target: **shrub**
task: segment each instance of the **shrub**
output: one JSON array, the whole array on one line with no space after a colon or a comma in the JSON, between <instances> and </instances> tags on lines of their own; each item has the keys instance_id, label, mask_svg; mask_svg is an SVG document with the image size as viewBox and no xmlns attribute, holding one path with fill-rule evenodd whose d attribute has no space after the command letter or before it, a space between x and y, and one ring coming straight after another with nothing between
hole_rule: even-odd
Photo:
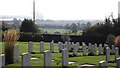
<instances>
[{"instance_id":1,"label":"shrub","mask_svg":"<svg viewBox=\"0 0 120 68\"><path fill-rule=\"evenodd\" d=\"M4 39L3 39L5 43L5 60L6 64L12 64L14 61L14 47L16 43L19 38L19 30L11 29L13 30L6 30L4 33Z\"/></svg>"},{"instance_id":2,"label":"shrub","mask_svg":"<svg viewBox=\"0 0 120 68\"><path fill-rule=\"evenodd\" d=\"M20 37L19 41L26 42L32 41L37 42L43 41L43 37L42 34L36 33L32 34L34 33L26 32L22 32L20 33Z\"/></svg>"},{"instance_id":3,"label":"shrub","mask_svg":"<svg viewBox=\"0 0 120 68\"><path fill-rule=\"evenodd\" d=\"M39 32L39 28L38 27L34 22L34 21L28 19L24 19L22 23L21 24L20 31L23 32L30 32L35 33Z\"/></svg>"},{"instance_id":4,"label":"shrub","mask_svg":"<svg viewBox=\"0 0 120 68\"><path fill-rule=\"evenodd\" d=\"M37 34L37 33L33 35L33 41L37 42L44 41L43 39L44 39L42 35L43 34Z\"/></svg>"},{"instance_id":5,"label":"shrub","mask_svg":"<svg viewBox=\"0 0 120 68\"><path fill-rule=\"evenodd\" d=\"M33 37L32 33L25 32L21 32L20 34L20 38L19 41L26 42L32 41Z\"/></svg>"},{"instance_id":6,"label":"shrub","mask_svg":"<svg viewBox=\"0 0 120 68\"><path fill-rule=\"evenodd\" d=\"M62 34L61 37L65 43L66 41L69 42L70 42L71 38L70 37L66 32L63 36Z\"/></svg>"},{"instance_id":7,"label":"shrub","mask_svg":"<svg viewBox=\"0 0 120 68\"><path fill-rule=\"evenodd\" d=\"M107 43L110 47L112 47L110 46L115 44L115 39L114 35L111 34L107 36L106 44Z\"/></svg>"}]
</instances>

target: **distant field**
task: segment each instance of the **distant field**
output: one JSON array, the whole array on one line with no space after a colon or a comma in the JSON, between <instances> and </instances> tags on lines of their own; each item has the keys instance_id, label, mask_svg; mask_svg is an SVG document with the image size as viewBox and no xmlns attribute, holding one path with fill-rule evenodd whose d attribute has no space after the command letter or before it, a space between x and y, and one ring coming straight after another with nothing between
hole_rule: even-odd
<instances>
[{"instance_id":1,"label":"distant field","mask_svg":"<svg viewBox=\"0 0 120 68\"><path fill-rule=\"evenodd\" d=\"M65 33L65 29L53 29L45 28L39 28L44 31L42 32L47 32L49 34L54 34L54 32L60 32L60 34L64 34ZM77 34L78 35L82 35L82 30L79 30ZM72 34L70 35L75 35L73 34Z\"/></svg>"}]
</instances>

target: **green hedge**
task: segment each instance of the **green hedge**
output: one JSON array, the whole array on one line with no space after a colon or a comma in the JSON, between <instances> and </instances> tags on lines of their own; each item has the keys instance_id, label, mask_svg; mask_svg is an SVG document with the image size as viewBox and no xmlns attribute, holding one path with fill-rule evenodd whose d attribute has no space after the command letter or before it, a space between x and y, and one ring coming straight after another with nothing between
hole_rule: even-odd
<instances>
[{"instance_id":1,"label":"green hedge","mask_svg":"<svg viewBox=\"0 0 120 68\"><path fill-rule=\"evenodd\" d=\"M39 42L43 40L43 38L42 34L34 33L36 34L30 33L22 32L20 33L20 37L19 41L25 42L34 41L35 42Z\"/></svg>"}]
</instances>

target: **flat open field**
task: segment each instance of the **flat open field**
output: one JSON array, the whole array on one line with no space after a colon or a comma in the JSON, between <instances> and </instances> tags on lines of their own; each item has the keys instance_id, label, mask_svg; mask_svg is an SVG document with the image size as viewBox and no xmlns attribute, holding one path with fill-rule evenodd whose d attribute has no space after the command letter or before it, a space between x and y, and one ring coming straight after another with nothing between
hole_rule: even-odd
<instances>
[{"instance_id":1,"label":"flat open field","mask_svg":"<svg viewBox=\"0 0 120 68\"><path fill-rule=\"evenodd\" d=\"M60 34L64 34L65 33L65 29L53 29L45 28L39 28L44 31L42 32L47 32L49 34L54 34L54 32L60 32ZM78 30L77 35L82 35L82 30ZM74 35L73 32L72 35Z\"/></svg>"},{"instance_id":2,"label":"flat open field","mask_svg":"<svg viewBox=\"0 0 120 68\"><path fill-rule=\"evenodd\" d=\"M74 68L75 66L75 68L79 66L85 64L89 64L94 65L96 66L90 68L98 68L98 64L101 60L102 61L106 59L105 55L99 56L82 56L82 51L81 53L82 49L81 51L82 46L80 45L79 49L80 47L80 49L78 53L78 56L76 57L69 57L69 62L76 62L68 65L70 66L68 67ZM39 55L40 49L40 45L39 47L40 43L38 42L34 42L33 51L34 52L39 54L36 54L31 54L31 56L32 58L36 58L38 59L31 59L31 66L33 66L33 67L34 68L34 66L41 66L40 67L40 68L44 67L44 54L40 54ZM53 62L52 60L52 66L58 66L60 68L62 68L60 66L62 66L62 53L59 53L58 48L58 44L56 43L54 43L54 49L55 53L52 53L52 58ZM17 68L19 67L20 68L21 68L21 57L22 53L24 53L28 52L28 42L18 42L17 45L20 45L20 62L19 63L6 65L5 68L8 68L10 66L19 66ZM49 50L50 50L50 45L49 47L50 43L45 43L44 46L44 51ZM109 63L108 66L113 67L117 65L114 63ZM115 60L114 59L114 55L111 55L110 58L111 61ZM4 54L4 42L2 46L3 46L3 51L2 51ZM73 53L74 52L69 52L69 55L72 55Z\"/></svg>"}]
</instances>

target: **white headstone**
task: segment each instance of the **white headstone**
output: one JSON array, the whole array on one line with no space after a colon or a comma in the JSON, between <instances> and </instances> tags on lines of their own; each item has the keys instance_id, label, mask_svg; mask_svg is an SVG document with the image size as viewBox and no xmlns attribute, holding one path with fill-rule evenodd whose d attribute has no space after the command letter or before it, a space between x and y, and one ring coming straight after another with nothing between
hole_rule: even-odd
<instances>
[{"instance_id":1,"label":"white headstone","mask_svg":"<svg viewBox=\"0 0 120 68\"><path fill-rule=\"evenodd\" d=\"M77 44L74 44L73 47L73 55L76 56L77 56L77 51L78 49Z\"/></svg>"},{"instance_id":2,"label":"white headstone","mask_svg":"<svg viewBox=\"0 0 120 68\"><path fill-rule=\"evenodd\" d=\"M116 67L119 68L120 68L120 56L118 59L117 57L116 63Z\"/></svg>"},{"instance_id":3,"label":"white headstone","mask_svg":"<svg viewBox=\"0 0 120 68\"><path fill-rule=\"evenodd\" d=\"M26 68L27 65L27 68L30 67L31 63L31 57L30 53L26 53L22 54L22 67L25 68Z\"/></svg>"},{"instance_id":4,"label":"white headstone","mask_svg":"<svg viewBox=\"0 0 120 68\"><path fill-rule=\"evenodd\" d=\"M69 53L69 47L68 42L65 42L65 45L64 50L66 47Z\"/></svg>"},{"instance_id":5,"label":"white headstone","mask_svg":"<svg viewBox=\"0 0 120 68\"><path fill-rule=\"evenodd\" d=\"M73 49L74 42L72 42L72 44L71 48Z\"/></svg>"},{"instance_id":6,"label":"white headstone","mask_svg":"<svg viewBox=\"0 0 120 68\"><path fill-rule=\"evenodd\" d=\"M100 61L99 64L99 68L107 68L107 62L105 61Z\"/></svg>"},{"instance_id":7,"label":"white headstone","mask_svg":"<svg viewBox=\"0 0 120 68\"><path fill-rule=\"evenodd\" d=\"M91 51L92 45L90 42L88 45L88 51Z\"/></svg>"},{"instance_id":8,"label":"white headstone","mask_svg":"<svg viewBox=\"0 0 120 68\"><path fill-rule=\"evenodd\" d=\"M86 44L84 43L86 42L82 42L82 45Z\"/></svg>"},{"instance_id":9,"label":"white headstone","mask_svg":"<svg viewBox=\"0 0 120 68\"><path fill-rule=\"evenodd\" d=\"M117 47L115 47L115 62L119 56L119 48Z\"/></svg>"},{"instance_id":10,"label":"white headstone","mask_svg":"<svg viewBox=\"0 0 120 68\"><path fill-rule=\"evenodd\" d=\"M102 44L100 44L98 48L99 55L102 55Z\"/></svg>"},{"instance_id":11,"label":"white headstone","mask_svg":"<svg viewBox=\"0 0 120 68\"><path fill-rule=\"evenodd\" d=\"M0 56L0 68L2 68L2 56Z\"/></svg>"},{"instance_id":12,"label":"white headstone","mask_svg":"<svg viewBox=\"0 0 120 68\"><path fill-rule=\"evenodd\" d=\"M77 47L77 52L79 49L79 47L80 43L78 42L76 43Z\"/></svg>"},{"instance_id":13,"label":"white headstone","mask_svg":"<svg viewBox=\"0 0 120 68\"><path fill-rule=\"evenodd\" d=\"M70 41L69 43L68 41L68 48L70 52L72 46Z\"/></svg>"},{"instance_id":14,"label":"white headstone","mask_svg":"<svg viewBox=\"0 0 120 68\"><path fill-rule=\"evenodd\" d=\"M110 60L110 48L108 46L106 49L106 62L109 62Z\"/></svg>"},{"instance_id":15,"label":"white headstone","mask_svg":"<svg viewBox=\"0 0 120 68\"><path fill-rule=\"evenodd\" d=\"M19 57L20 47L21 46L17 45L15 46L14 47L14 63L15 63L19 62L20 58Z\"/></svg>"},{"instance_id":16,"label":"white headstone","mask_svg":"<svg viewBox=\"0 0 120 68\"><path fill-rule=\"evenodd\" d=\"M111 53L114 54L115 52L115 46L114 45L110 46L112 47Z\"/></svg>"},{"instance_id":17,"label":"white headstone","mask_svg":"<svg viewBox=\"0 0 120 68\"><path fill-rule=\"evenodd\" d=\"M45 68L49 68L51 66L52 62L52 58L51 51L45 51L44 54L44 64Z\"/></svg>"},{"instance_id":18,"label":"white headstone","mask_svg":"<svg viewBox=\"0 0 120 68\"><path fill-rule=\"evenodd\" d=\"M4 45L0 45L0 56L2 53L2 48L3 50L2 46ZM2 44L2 43L1 42L1 44Z\"/></svg>"},{"instance_id":19,"label":"white headstone","mask_svg":"<svg viewBox=\"0 0 120 68\"><path fill-rule=\"evenodd\" d=\"M106 53L106 48L109 46L106 44L104 44L104 51L103 52L105 56Z\"/></svg>"},{"instance_id":20,"label":"white headstone","mask_svg":"<svg viewBox=\"0 0 120 68\"><path fill-rule=\"evenodd\" d=\"M5 66L5 57L2 53L0 56L0 68L4 66Z\"/></svg>"},{"instance_id":21,"label":"white headstone","mask_svg":"<svg viewBox=\"0 0 120 68\"><path fill-rule=\"evenodd\" d=\"M65 49L66 48L67 50L66 46L67 45L63 44L63 49Z\"/></svg>"},{"instance_id":22,"label":"white headstone","mask_svg":"<svg viewBox=\"0 0 120 68\"><path fill-rule=\"evenodd\" d=\"M40 43L40 53L43 53L44 51L44 42L42 40Z\"/></svg>"},{"instance_id":23,"label":"white headstone","mask_svg":"<svg viewBox=\"0 0 120 68\"><path fill-rule=\"evenodd\" d=\"M94 49L94 45L92 45L91 48L91 52L94 56L95 54Z\"/></svg>"},{"instance_id":24,"label":"white headstone","mask_svg":"<svg viewBox=\"0 0 120 68\"><path fill-rule=\"evenodd\" d=\"M94 46L95 50L94 48L95 52L97 52L97 43L95 43Z\"/></svg>"},{"instance_id":25,"label":"white headstone","mask_svg":"<svg viewBox=\"0 0 120 68\"><path fill-rule=\"evenodd\" d=\"M2 67L5 66L5 56L6 55L2 54Z\"/></svg>"},{"instance_id":26,"label":"white headstone","mask_svg":"<svg viewBox=\"0 0 120 68\"><path fill-rule=\"evenodd\" d=\"M33 42L29 41L31 42L28 42L28 51L30 54L33 50Z\"/></svg>"},{"instance_id":27,"label":"white headstone","mask_svg":"<svg viewBox=\"0 0 120 68\"><path fill-rule=\"evenodd\" d=\"M68 66L68 59L69 57L67 49L66 48L62 50L62 66L64 67Z\"/></svg>"},{"instance_id":28,"label":"white headstone","mask_svg":"<svg viewBox=\"0 0 120 68\"><path fill-rule=\"evenodd\" d=\"M82 44L82 48L83 56L86 56L86 44Z\"/></svg>"},{"instance_id":29,"label":"white headstone","mask_svg":"<svg viewBox=\"0 0 120 68\"><path fill-rule=\"evenodd\" d=\"M63 43L62 42L58 42L58 48L59 52L61 52L63 48Z\"/></svg>"},{"instance_id":30,"label":"white headstone","mask_svg":"<svg viewBox=\"0 0 120 68\"><path fill-rule=\"evenodd\" d=\"M53 40L50 44L50 51L53 52L54 52L54 44Z\"/></svg>"}]
</instances>

